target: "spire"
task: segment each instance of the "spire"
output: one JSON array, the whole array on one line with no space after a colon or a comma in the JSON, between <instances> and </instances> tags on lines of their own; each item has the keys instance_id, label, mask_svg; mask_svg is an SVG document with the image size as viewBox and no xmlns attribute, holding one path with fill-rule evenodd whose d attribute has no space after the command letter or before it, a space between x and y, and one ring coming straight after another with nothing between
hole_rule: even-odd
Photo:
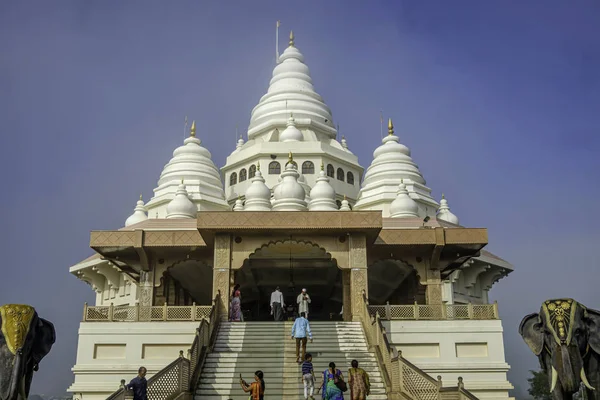
<instances>
[{"instance_id":1,"label":"spire","mask_svg":"<svg viewBox=\"0 0 600 400\"><path fill-rule=\"evenodd\" d=\"M388 135L390 136L394 135L394 128L393 123L391 118L389 118L388 125Z\"/></svg>"},{"instance_id":2,"label":"spire","mask_svg":"<svg viewBox=\"0 0 600 400\"><path fill-rule=\"evenodd\" d=\"M258 172L259 170L260 172L260 162L257 162L256 167Z\"/></svg>"},{"instance_id":3,"label":"spire","mask_svg":"<svg viewBox=\"0 0 600 400\"><path fill-rule=\"evenodd\" d=\"M196 134L195 119L192 123L190 130L190 136L195 138Z\"/></svg>"},{"instance_id":4,"label":"spire","mask_svg":"<svg viewBox=\"0 0 600 400\"><path fill-rule=\"evenodd\" d=\"M442 199L440 202L440 206L437 213L436 218L459 226L459 220L457 216L451 212L449 207L448 202L442 193Z\"/></svg>"},{"instance_id":5,"label":"spire","mask_svg":"<svg viewBox=\"0 0 600 400\"><path fill-rule=\"evenodd\" d=\"M338 209L335 199L335 191L329 182L329 179L326 175L322 165L321 170L315 184L310 192L310 200L308 207L310 211L337 211Z\"/></svg>"},{"instance_id":6,"label":"spire","mask_svg":"<svg viewBox=\"0 0 600 400\"><path fill-rule=\"evenodd\" d=\"M290 164L294 165L295 164L296 164L293 158L293 155L291 151L289 151L288 158L288 163L287 161L286 166Z\"/></svg>"},{"instance_id":7,"label":"spire","mask_svg":"<svg viewBox=\"0 0 600 400\"><path fill-rule=\"evenodd\" d=\"M392 218L415 218L419 216L418 212L419 210L418 204L409 196L408 192L402 178L398 188L397 196L395 200L390 204L390 213Z\"/></svg>"},{"instance_id":8,"label":"spire","mask_svg":"<svg viewBox=\"0 0 600 400\"><path fill-rule=\"evenodd\" d=\"M341 203L340 211L351 211L351 209L348 201L346 195L344 195L344 198Z\"/></svg>"},{"instance_id":9,"label":"spire","mask_svg":"<svg viewBox=\"0 0 600 400\"><path fill-rule=\"evenodd\" d=\"M142 195L143 194L140 194L139 199L141 202L143 200Z\"/></svg>"},{"instance_id":10,"label":"spire","mask_svg":"<svg viewBox=\"0 0 600 400\"><path fill-rule=\"evenodd\" d=\"M244 211L267 211L271 210L271 190L266 186L265 181L260 170L260 163L257 163L257 169L255 175L251 180L251 183L245 193L245 198Z\"/></svg>"},{"instance_id":11,"label":"spire","mask_svg":"<svg viewBox=\"0 0 600 400\"><path fill-rule=\"evenodd\" d=\"M289 42L289 47L294 47L294 36L293 31L290 31Z\"/></svg>"},{"instance_id":12,"label":"spire","mask_svg":"<svg viewBox=\"0 0 600 400\"><path fill-rule=\"evenodd\" d=\"M295 124L295 120L293 116L293 112L290 112L290 115L287 121L287 126L285 130L279 134L279 142L299 141L303 141L304 138L302 132L298 129L297 129Z\"/></svg>"},{"instance_id":13,"label":"spire","mask_svg":"<svg viewBox=\"0 0 600 400\"><path fill-rule=\"evenodd\" d=\"M167 206L167 218L196 218L198 210L197 206L190 200L189 195L186 189L183 178L182 177L181 183L179 186L175 196L169 203Z\"/></svg>"},{"instance_id":14,"label":"spire","mask_svg":"<svg viewBox=\"0 0 600 400\"><path fill-rule=\"evenodd\" d=\"M143 221L149 219L146 213L146 209L144 204L141 193L138 202L137 200L136 206L132 215L128 217L125 223L126 227Z\"/></svg>"},{"instance_id":15,"label":"spire","mask_svg":"<svg viewBox=\"0 0 600 400\"><path fill-rule=\"evenodd\" d=\"M324 171L324 163L322 159L321 161L320 170L323 171Z\"/></svg>"}]
</instances>

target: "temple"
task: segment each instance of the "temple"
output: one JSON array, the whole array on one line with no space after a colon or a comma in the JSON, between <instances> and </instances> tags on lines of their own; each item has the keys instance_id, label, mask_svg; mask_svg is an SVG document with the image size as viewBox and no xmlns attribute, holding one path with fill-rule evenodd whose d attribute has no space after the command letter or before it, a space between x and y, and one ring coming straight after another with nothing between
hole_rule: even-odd
<instances>
[{"instance_id":1,"label":"temple","mask_svg":"<svg viewBox=\"0 0 600 400\"><path fill-rule=\"evenodd\" d=\"M96 304L83 306L73 384L68 389L77 400L120 398L119 381L133 378L141 364L148 369L150 399L200 398L205 399L247 398L238 386L239 372L248 380L255 369L263 369L269 385L268 398L303 399L289 335L290 322L273 322L269 306L271 292L279 285L289 308L285 318L293 319L296 295L305 287L312 298L310 318L317 339L310 349L318 369L333 360L345 372L351 359L358 358L372 376L372 399L425 399L460 398L507 399L512 385L508 382L499 305L488 300L488 292L496 282L513 270L512 265L484 249L489 242L486 228L462 226L443 195L438 204L406 144L401 142L391 119L388 123L388 133L375 150L366 172L352 151L351 139L339 138L331 111L313 85L309 69L291 33L288 46L278 59L268 89L251 112L246 141L241 137L220 171L202 142L202 125L193 123L188 136L162 170L152 198L145 204L141 196L124 225L109 231L91 231L92 256L71 267L69 271L96 291ZM240 284L244 322L227 322L233 285ZM263 355L247 361L256 351Z\"/></svg>"}]
</instances>

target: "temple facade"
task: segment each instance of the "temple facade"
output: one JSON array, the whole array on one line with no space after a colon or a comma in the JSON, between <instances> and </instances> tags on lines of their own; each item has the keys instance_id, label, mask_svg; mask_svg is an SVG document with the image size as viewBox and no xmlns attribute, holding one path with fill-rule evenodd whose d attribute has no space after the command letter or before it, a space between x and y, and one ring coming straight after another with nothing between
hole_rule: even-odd
<instances>
[{"instance_id":1,"label":"temple facade","mask_svg":"<svg viewBox=\"0 0 600 400\"><path fill-rule=\"evenodd\" d=\"M305 287L312 298L310 321L365 321L364 312L381 323L390 345L422 372L444 382L464 381L464 387L481 399L507 399L512 385L507 381L500 306L489 302L488 292L495 283L514 269L509 263L483 249L489 243L486 228L462 226L444 196L437 202L407 147L395 133L391 119L388 123L388 134L374 151L370 165L364 171L346 138L339 139L330 109L315 89L304 58L291 34L288 46L278 59L267 92L252 111L246 141L242 137L219 171L201 140L201 128L192 123L189 136L165 165L151 199L145 204L141 197L123 226L110 231L92 231L89 243L95 254L70 268L71 273L91 286L96 294L95 305L84 304L73 383L68 390L78 399L104 399L118 388L120 379L131 379L143 364L151 377L191 347L199 322L217 306L221 320L227 320L232 286L240 284L244 318L248 323L273 320L269 309L270 293L279 285L289 306L288 317L293 317L296 295Z\"/></svg>"}]
</instances>

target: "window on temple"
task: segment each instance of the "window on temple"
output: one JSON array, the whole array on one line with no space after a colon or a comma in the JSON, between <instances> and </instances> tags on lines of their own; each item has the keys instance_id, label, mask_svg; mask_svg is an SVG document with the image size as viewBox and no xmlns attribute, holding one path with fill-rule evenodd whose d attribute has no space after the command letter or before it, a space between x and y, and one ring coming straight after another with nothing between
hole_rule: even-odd
<instances>
[{"instance_id":1,"label":"window on temple","mask_svg":"<svg viewBox=\"0 0 600 400\"><path fill-rule=\"evenodd\" d=\"M233 172L230 176L230 186L237 184L237 173Z\"/></svg>"},{"instance_id":2,"label":"window on temple","mask_svg":"<svg viewBox=\"0 0 600 400\"><path fill-rule=\"evenodd\" d=\"M280 174L281 172L281 167L278 161L272 161L269 165L269 174Z\"/></svg>"},{"instance_id":3,"label":"window on temple","mask_svg":"<svg viewBox=\"0 0 600 400\"><path fill-rule=\"evenodd\" d=\"M239 181L242 182L246 180L247 178L247 173L246 169L241 169L239 173Z\"/></svg>"},{"instance_id":4,"label":"window on temple","mask_svg":"<svg viewBox=\"0 0 600 400\"><path fill-rule=\"evenodd\" d=\"M327 176L333 178L334 176L334 167L330 164L328 164L326 170Z\"/></svg>"},{"instance_id":5,"label":"window on temple","mask_svg":"<svg viewBox=\"0 0 600 400\"><path fill-rule=\"evenodd\" d=\"M256 167L255 165L251 165L249 169L249 178L251 178L255 177L256 173Z\"/></svg>"},{"instance_id":6,"label":"window on temple","mask_svg":"<svg viewBox=\"0 0 600 400\"><path fill-rule=\"evenodd\" d=\"M302 165L302 174L314 174L315 170L314 171L314 166L313 162L309 161L305 161Z\"/></svg>"},{"instance_id":7,"label":"window on temple","mask_svg":"<svg viewBox=\"0 0 600 400\"><path fill-rule=\"evenodd\" d=\"M345 175L343 169L339 168L337 170L337 180L344 181Z\"/></svg>"},{"instance_id":8,"label":"window on temple","mask_svg":"<svg viewBox=\"0 0 600 400\"><path fill-rule=\"evenodd\" d=\"M354 176L352 172L347 172L347 180L346 180L348 184L354 185Z\"/></svg>"}]
</instances>

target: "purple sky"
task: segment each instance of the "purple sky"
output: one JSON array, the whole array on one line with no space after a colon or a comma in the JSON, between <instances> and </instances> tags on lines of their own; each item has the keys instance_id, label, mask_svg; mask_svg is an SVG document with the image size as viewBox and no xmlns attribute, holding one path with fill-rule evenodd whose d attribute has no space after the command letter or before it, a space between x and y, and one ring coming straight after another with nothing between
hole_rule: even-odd
<instances>
[{"instance_id":1,"label":"purple sky","mask_svg":"<svg viewBox=\"0 0 600 400\"><path fill-rule=\"evenodd\" d=\"M350 146L366 168L380 142L379 110L395 121L396 130L439 200L443 191L464 226L489 228L490 250L514 264L515 272L495 285L490 296L500 302L511 381L525 393L527 369L537 368L537 361L516 333L522 316L538 310L543 299L570 296L593 308L600 309L598 256L594 252L600 241L598 212L600 156L600 4L596 1L378 1L236 2L182 1L6 1L0 2L0 164L3 171L0 303L22 302L34 305L41 316L55 322L59 341L35 378L33 392L62 393L71 382L83 301L93 302L93 291L68 273L69 267L92 253L89 247L89 230L121 228L141 192L148 201L164 165L183 140L183 116L197 120L197 132L219 167L235 145L235 125L245 132L252 109L266 90L274 64L274 22L281 19L283 40L292 28L312 74L316 90L324 97Z\"/></svg>"}]
</instances>

